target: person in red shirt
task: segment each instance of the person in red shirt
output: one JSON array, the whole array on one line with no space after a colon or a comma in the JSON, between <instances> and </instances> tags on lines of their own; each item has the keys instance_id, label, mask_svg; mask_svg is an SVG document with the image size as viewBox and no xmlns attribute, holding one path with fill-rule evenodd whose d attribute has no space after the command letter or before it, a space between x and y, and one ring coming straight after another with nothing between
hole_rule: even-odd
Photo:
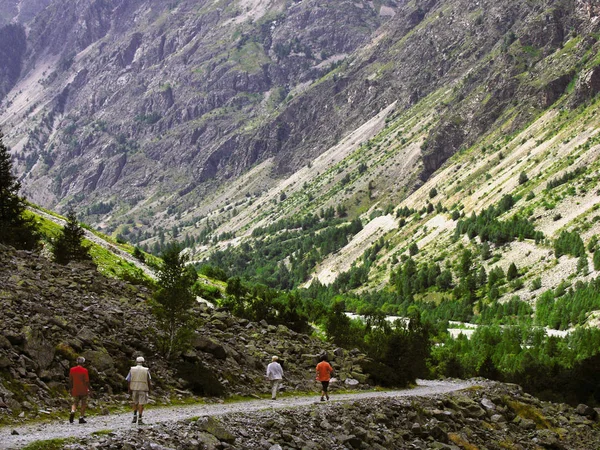
<instances>
[{"instance_id":1,"label":"person in red shirt","mask_svg":"<svg viewBox=\"0 0 600 450\"><path fill-rule=\"evenodd\" d=\"M329 401L328 388L330 380L334 373L334 370L327 360L327 355L322 355L319 362L316 367L316 380L321 382L322 386L321 401L325 401L325 397Z\"/></svg>"},{"instance_id":2,"label":"person in red shirt","mask_svg":"<svg viewBox=\"0 0 600 450\"><path fill-rule=\"evenodd\" d=\"M73 398L73 402L69 418L69 422L73 424L75 413L79 405L81 406L79 422L81 424L87 423L85 419L85 412L87 404L87 399L90 391L89 384L89 377L88 370L81 366L85 363L85 358L81 356L76 359L77 366L71 368L69 374L69 381L70 391Z\"/></svg>"}]
</instances>

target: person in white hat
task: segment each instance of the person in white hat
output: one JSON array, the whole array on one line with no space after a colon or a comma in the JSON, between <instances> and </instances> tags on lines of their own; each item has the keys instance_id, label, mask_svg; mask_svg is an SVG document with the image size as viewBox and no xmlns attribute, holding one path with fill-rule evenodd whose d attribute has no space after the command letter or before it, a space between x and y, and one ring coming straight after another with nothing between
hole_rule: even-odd
<instances>
[{"instance_id":1,"label":"person in white hat","mask_svg":"<svg viewBox=\"0 0 600 450\"><path fill-rule=\"evenodd\" d=\"M278 361L278 357L273 355L272 361L267 367L266 377L271 381L272 389L272 400L276 400L276 396L283 379L283 370L281 366Z\"/></svg>"},{"instance_id":2,"label":"person in white hat","mask_svg":"<svg viewBox=\"0 0 600 450\"><path fill-rule=\"evenodd\" d=\"M131 395L133 406L133 418L132 423L143 424L142 414L143 415L144 406L148 401L148 395L151 389L151 376L148 368L143 366L144 361L144 357L140 356L136 358L136 366L132 367L131 368L126 378L128 385L128 391Z\"/></svg>"}]
</instances>

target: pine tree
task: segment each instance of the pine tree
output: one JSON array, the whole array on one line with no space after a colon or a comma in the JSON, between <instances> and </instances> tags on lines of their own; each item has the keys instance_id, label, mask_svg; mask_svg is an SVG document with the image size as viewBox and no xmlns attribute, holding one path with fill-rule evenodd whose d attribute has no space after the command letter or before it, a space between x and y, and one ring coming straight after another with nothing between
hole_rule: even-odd
<instances>
[{"instance_id":1,"label":"pine tree","mask_svg":"<svg viewBox=\"0 0 600 450\"><path fill-rule=\"evenodd\" d=\"M2 141L2 135L0 132L0 243L7 244L20 249L33 250L39 246L39 233L35 219L26 217L24 213L26 208L25 199L19 196L20 183L12 172L12 162L7 148Z\"/></svg>"},{"instance_id":2,"label":"pine tree","mask_svg":"<svg viewBox=\"0 0 600 450\"><path fill-rule=\"evenodd\" d=\"M53 254L56 261L61 264L66 264L72 261L92 260L89 254L89 247L83 244L84 232L83 228L79 225L74 211L72 209L67 212L67 221L60 234L54 243Z\"/></svg>"},{"instance_id":3,"label":"pine tree","mask_svg":"<svg viewBox=\"0 0 600 450\"><path fill-rule=\"evenodd\" d=\"M510 281L518 277L519 276L517 267L516 266L514 262L512 263L511 263L507 271L506 277L508 281Z\"/></svg>"},{"instance_id":4,"label":"pine tree","mask_svg":"<svg viewBox=\"0 0 600 450\"><path fill-rule=\"evenodd\" d=\"M163 262L158 273L158 284L159 288L153 298L153 311L157 318L158 325L162 333L159 337L159 343L167 358L170 358L175 350L183 349L192 331L190 324L192 320L191 309L195 301L195 297L191 289L197 278L197 274L194 268L186 265L187 257L181 254L181 249L178 244L170 244L162 255Z\"/></svg>"}]
</instances>

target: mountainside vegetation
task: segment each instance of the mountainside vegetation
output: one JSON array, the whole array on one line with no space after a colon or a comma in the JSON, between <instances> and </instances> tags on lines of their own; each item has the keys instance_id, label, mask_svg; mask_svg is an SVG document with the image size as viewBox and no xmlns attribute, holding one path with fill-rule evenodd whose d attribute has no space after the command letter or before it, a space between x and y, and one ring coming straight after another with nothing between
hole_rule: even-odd
<instances>
[{"instance_id":1,"label":"mountainside vegetation","mask_svg":"<svg viewBox=\"0 0 600 450\"><path fill-rule=\"evenodd\" d=\"M14 203L8 219L29 238L2 243L29 250L52 242L43 226L35 228L18 188L36 203L62 211L73 209L88 226L109 235L131 256L159 270L158 286L129 263L102 263L107 250L92 246L89 253L102 273L134 282L133 291L148 289L141 300L122 301L144 312L144 324L153 330L140 348L118 347L122 361L143 349L160 358L170 384L170 359L185 361L181 386L199 394L222 395L239 382L248 395L270 353L283 353L299 376L319 346L346 348L344 381L404 387L419 377L485 377L520 384L543 399L600 404L598 373L600 342L600 212L600 96L600 8L596 1L550 0L535 2L435 0L372 2L242 2L138 1L71 2L55 0L31 22L25 52L15 56L21 66L17 80L0 74L0 86L10 86L0 108L0 120L12 153L3 147L6 186L0 195ZM219 361L227 361L236 373L199 386L193 382ZM28 339L15 337L8 348L12 364ZM258 348L254 342L269 334L284 333L286 343L271 341ZM101 381L118 392L115 364ZM27 332L18 319L10 323L18 337ZM193 296L213 303L217 310L199 306ZM290 344L295 339L307 344L311 353ZM6 298L18 305L14 292L7 290ZM13 369L12 378L27 376Z\"/></svg>"}]
</instances>

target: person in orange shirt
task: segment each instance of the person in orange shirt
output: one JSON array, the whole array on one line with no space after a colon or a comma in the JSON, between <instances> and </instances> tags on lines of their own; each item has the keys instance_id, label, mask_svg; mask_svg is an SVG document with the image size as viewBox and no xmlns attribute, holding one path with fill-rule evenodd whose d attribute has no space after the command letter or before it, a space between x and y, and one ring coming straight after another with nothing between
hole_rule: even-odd
<instances>
[{"instance_id":1,"label":"person in orange shirt","mask_svg":"<svg viewBox=\"0 0 600 450\"><path fill-rule=\"evenodd\" d=\"M75 413L79 405L81 405L81 412L79 422L81 424L87 423L85 419L85 414L89 392L90 391L88 370L81 366L86 362L84 357L81 356L76 359L77 366L71 368L69 374L69 382L71 394L73 398L73 402L69 418L69 422L73 424Z\"/></svg>"},{"instance_id":2,"label":"person in orange shirt","mask_svg":"<svg viewBox=\"0 0 600 450\"><path fill-rule=\"evenodd\" d=\"M327 355L322 355L319 362L316 367L316 380L321 382L322 386L321 401L329 400L328 389L329 383L334 373L334 370L327 360Z\"/></svg>"}]
</instances>

